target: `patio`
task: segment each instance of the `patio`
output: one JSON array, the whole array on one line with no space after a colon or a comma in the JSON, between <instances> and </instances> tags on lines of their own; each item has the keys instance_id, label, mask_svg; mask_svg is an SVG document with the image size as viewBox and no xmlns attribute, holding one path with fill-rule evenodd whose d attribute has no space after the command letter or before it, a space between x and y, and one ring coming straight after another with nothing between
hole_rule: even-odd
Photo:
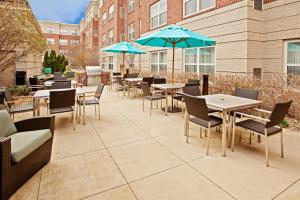
<instances>
[{"instance_id":1,"label":"patio","mask_svg":"<svg viewBox=\"0 0 300 200\"><path fill-rule=\"evenodd\" d=\"M122 200L133 199L173 199L277 199L298 199L300 195L300 145L300 133L288 130L284 131L285 153L285 159L280 158L280 144L279 135L270 138L270 168L265 167L264 144L255 142L250 146L248 142L249 134L244 134L242 143L236 142L235 153L227 149L227 157L221 157L221 135L213 129L210 154L206 157L206 140L199 138L199 127L190 123L190 137L189 144L185 143L183 120L181 113L165 115L160 109L153 109L152 116L149 116L149 102L145 102L145 112L142 112L142 99L133 99L119 95L113 91L109 92L106 88L101 101L101 120L95 115L93 107L87 107L86 125L77 124L75 132L72 127L69 113L56 116L56 125L51 162L41 170L16 192L11 199L110 199L118 199ZM27 118L28 114L16 114L15 120ZM42 109L41 114L45 115L46 111Z\"/></svg>"}]
</instances>

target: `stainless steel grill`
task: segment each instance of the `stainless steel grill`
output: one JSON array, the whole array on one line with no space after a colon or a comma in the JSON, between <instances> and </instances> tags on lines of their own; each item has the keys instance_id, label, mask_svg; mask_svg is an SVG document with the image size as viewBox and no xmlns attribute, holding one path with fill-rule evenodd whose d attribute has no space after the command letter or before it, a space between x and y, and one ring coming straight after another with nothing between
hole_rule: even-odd
<instances>
[{"instance_id":1,"label":"stainless steel grill","mask_svg":"<svg viewBox=\"0 0 300 200\"><path fill-rule=\"evenodd\" d=\"M85 69L86 69L87 81L87 85L95 85L99 83L100 83L101 79L101 77L102 71L100 66L86 66Z\"/></svg>"}]
</instances>

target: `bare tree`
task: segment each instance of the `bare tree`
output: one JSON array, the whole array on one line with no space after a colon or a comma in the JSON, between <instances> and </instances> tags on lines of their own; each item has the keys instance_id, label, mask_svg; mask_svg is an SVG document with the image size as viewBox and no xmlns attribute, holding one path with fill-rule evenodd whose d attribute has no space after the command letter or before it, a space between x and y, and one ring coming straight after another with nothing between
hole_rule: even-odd
<instances>
[{"instance_id":1,"label":"bare tree","mask_svg":"<svg viewBox=\"0 0 300 200\"><path fill-rule=\"evenodd\" d=\"M99 64L99 49L95 48L90 49L92 48L87 49L85 48L81 49L75 48L71 50L70 49L68 56L68 58L70 62L72 65L84 67L85 66L98 66Z\"/></svg>"},{"instance_id":2,"label":"bare tree","mask_svg":"<svg viewBox=\"0 0 300 200\"><path fill-rule=\"evenodd\" d=\"M19 3L11 2L0 2L0 73L9 67L15 65L15 63L20 61L30 54L36 56L41 55L46 47L46 42L44 38L28 4L24 2L21 6Z\"/></svg>"}]
</instances>

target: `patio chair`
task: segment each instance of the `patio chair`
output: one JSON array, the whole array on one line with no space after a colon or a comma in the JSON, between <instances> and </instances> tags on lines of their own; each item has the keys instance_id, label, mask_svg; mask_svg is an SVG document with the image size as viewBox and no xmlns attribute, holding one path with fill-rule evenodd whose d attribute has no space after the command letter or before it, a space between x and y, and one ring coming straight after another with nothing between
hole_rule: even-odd
<instances>
[{"instance_id":1,"label":"patio chair","mask_svg":"<svg viewBox=\"0 0 300 200\"><path fill-rule=\"evenodd\" d=\"M20 187L46 164L50 161L52 149L52 143L54 135L54 131L55 117L41 117L28 119L13 123L7 111L3 110L0 113L0 186L0 200L6 200Z\"/></svg>"},{"instance_id":2,"label":"patio chair","mask_svg":"<svg viewBox=\"0 0 300 200\"><path fill-rule=\"evenodd\" d=\"M55 81L66 81L67 79L67 77L59 76L54 76L53 79Z\"/></svg>"},{"instance_id":3,"label":"patio chair","mask_svg":"<svg viewBox=\"0 0 300 200\"><path fill-rule=\"evenodd\" d=\"M246 129L247 129L257 134L265 137L265 152L266 166L269 167L268 137L272 136L276 134L280 134L281 148L281 155L282 159L284 157L283 142L283 130L281 126L281 123L284 118L287 114L290 107L292 103L292 101L287 101L289 102L279 103L275 104L275 105L268 119L263 118L252 115L250 115L243 113L236 112L234 115L234 123L232 140L232 144L231 147L233 152L234 150L235 134L236 130L236 126ZM235 122L235 118L237 114L248 118L250 118L239 122Z\"/></svg>"},{"instance_id":4,"label":"patio chair","mask_svg":"<svg viewBox=\"0 0 300 200\"><path fill-rule=\"evenodd\" d=\"M68 80L64 81L56 81L53 83L52 84L51 89L62 89L71 88L71 80Z\"/></svg>"},{"instance_id":5,"label":"patio chair","mask_svg":"<svg viewBox=\"0 0 300 200\"><path fill-rule=\"evenodd\" d=\"M78 86L81 88L87 84L85 83L87 78L87 76L85 75L80 77L78 82L77 85Z\"/></svg>"},{"instance_id":6,"label":"patio chair","mask_svg":"<svg viewBox=\"0 0 300 200\"><path fill-rule=\"evenodd\" d=\"M74 130L75 130L75 116L77 116L73 113L77 110L73 107L76 107L75 101L76 89L65 89L67 90L54 91L50 91L49 104L49 110L50 114L58 114L62 113L71 112L72 114Z\"/></svg>"},{"instance_id":7,"label":"patio chair","mask_svg":"<svg viewBox=\"0 0 300 200\"><path fill-rule=\"evenodd\" d=\"M135 74L126 74L125 73L124 78L138 78L139 74L137 73L133 73Z\"/></svg>"},{"instance_id":8,"label":"patio chair","mask_svg":"<svg viewBox=\"0 0 300 200\"><path fill-rule=\"evenodd\" d=\"M30 79L28 78L26 78L25 81L26 85L29 90L31 95L34 95L37 90L41 90L45 89L45 85L41 84L36 84L38 83L32 84L30 83Z\"/></svg>"},{"instance_id":9,"label":"patio chair","mask_svg":"<svg viewBox=\"0 0 300 200\"><path fill-rule=\"evenodd\" d=\"M33 112L33 108L32 99L28 100L29 99L17 100L19 101L14 101L11 94L9 90L7 90L4 92L4 96L8 109L8 111L13 118L14 120L14 115L18 113L29 112ZM22 103L26 103L27 102L27 104L22 104ZM30 104L28 104L29 103L30 101Z\"/></svg>"},{"instance_id":10,"label":"patio chair","mask_svg":"<svg viewBox=\"0 0 300 200\"><path fill-rule=\"evenodd\" d=\"M117 77L117 85L118 95L119 97L119 92L122 91L123 91L125 97L125 92L127 89L128 93L128 97L129 95L129 86L124 82L123 81L121 77Z\"/></svg>"},{"instance_id":11,"label":"patio chair","mask_svg":"<svg viewBox=\"0 0 300 200\"><path fill-rule=\"evenodd\" d=\"M93 105L95 106L95 114L97 114L96 106L97 108L98 106L98 111L99 121L100 119L100 99L105 86L104 84L100 83L99 85L98 83L97 89L93 97L94 97L93 99L89 99L85 100L85 104L86 106ZM77 102L79 106L78 105L79 113L79 117L81 114L81 106L82 106L84 102L83 102L80 98Z\"/></svg>"},{"instance_id":12,"label":"patio chair","mask_svg":"<svg viewBox=\"0 0 300 200\"><path fill-rule=\"evenodd\" d=\"M196 86L200 87L200 80L198 79L188 79L188 82L184 85L187 86Z\"/></svg>"},{"instance_id":13,"label":"patio chair","mask_svg":"<svg viewBox=\"0 0 300 200\"><path fill-rule=\"evenodd\" d=\"M54 77L62 77L63 73L62 75L62 72L55 72L53 73Z\"/></svg>"},{"instance_id":14,"label":"patio chair","mask_svg":"<svg viewBox=\"0 0 300 200\"><path fill-rule=\"evenodd\" d=\"M143 82L141 83L141 87L143 94L143 113L144 111L144 101L145 99L150 101L151 102L150 105L150 117L152 113L153 103L153 101L156 101L157 108L158 106L157 101L160 100L161 102L161 108L162 106L162 100L166 97L159 94L151 93L149 83L147 82Z\"/></svg>"},{"instance_id":15,"label":"patio chair","mask_svg":"<svg viewBox=\"0 0 300 200\"><path fill-rule=\"evenodd\" d=\"M222 125L223 121L222 118L217 117L212 115L209 115L208 106L207 108L206 100L202 98L195 97L188 95L184 94L183 96L184 96L186 106L185 123L185 129L186 141L188 144L189 132L189 122L193 122L201 127L201 130L203 129L207 131L207 146L206 153L208 156L209 152L210 138L210 134L211 128L216 127ZM202 139L202 131L200 132L200 136Z\"/></svg>"},{"instance_id":16,"label":"patio chair","mask_svg":"<svg viewBox=\"0 0 300 200\"><path fill-rule=\"evenodd\" d=\"M153 83L156 84L166 84L166 78L154 78Z\"/></svg>"},{"instance_id":17,"label":"patio chair","mask_svg":"<svg viewBox=\"0 0 300 200\"><path fill-rule=\"evenodd\" d=\"M117 77L121 77L121 73L119 72L113 72L112 75L111 87L114 87L117 83Z\"/></svg>"}]
</instances>

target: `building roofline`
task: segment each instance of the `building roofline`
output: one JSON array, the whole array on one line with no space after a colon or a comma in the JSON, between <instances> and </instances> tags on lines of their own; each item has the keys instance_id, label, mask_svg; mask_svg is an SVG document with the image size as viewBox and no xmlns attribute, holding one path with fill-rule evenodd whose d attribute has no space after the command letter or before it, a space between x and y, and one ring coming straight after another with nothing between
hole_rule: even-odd
<instances>
[{"instance_id":1,"label":"building roofline","mask_svg":"<svg viewBox=\"0 0 300 200\"><path fill-rule=\"evenodd\" d=\"M77 23L79 24L69 23L65 23L59 22L48 20L39 20L39 19L36 21L40 22L53 23L65 25L74 25L78 26L81 24Z\"/></svg>"}]
</instances>

